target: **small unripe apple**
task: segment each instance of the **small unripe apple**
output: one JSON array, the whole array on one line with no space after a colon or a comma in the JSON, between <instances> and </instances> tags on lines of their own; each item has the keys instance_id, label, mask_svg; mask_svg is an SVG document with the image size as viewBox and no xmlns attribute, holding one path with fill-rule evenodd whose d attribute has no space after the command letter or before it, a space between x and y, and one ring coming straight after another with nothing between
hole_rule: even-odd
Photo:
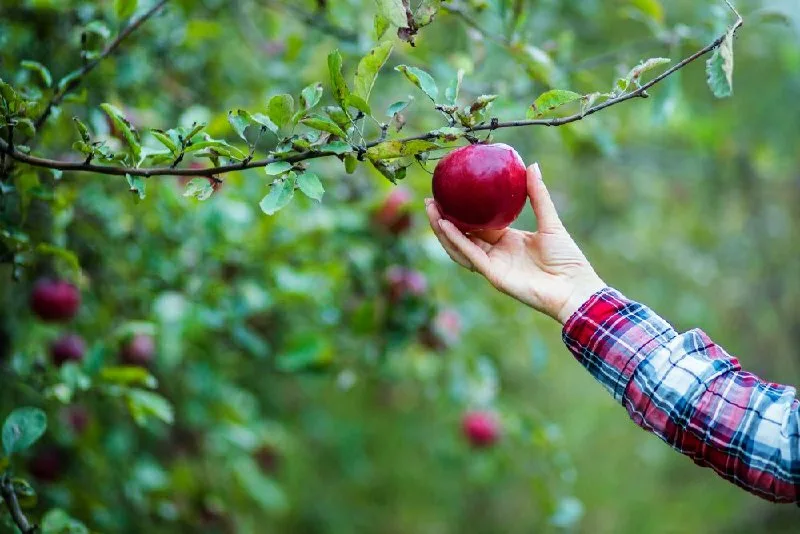
<instances>
[{"instance_id":1,"label":"small unripe apple","mask_svg":"<svg viewBox=\"0 0 800 534\"><path fill-rule=\"evenodd\" d=\"M413 197L409 190L401 186L396 186L387 196L383 202L374 214L373 218L376 224L383 229L394 235L399 235L407 231L412 226L411 205Z\"/></svg>"},{"instance_id":2,"label":"small unripe apple","mask_svg":"<svg viewBox=\"0 0 800 534\"><path fill-rule=\"evenodd\" d=\"M86 351L86 345L82 337L76 334L69 334L61 337L54 342L50 348L51 359L54 365L59 367L68 362L74 362L79 363L83 361Z\"/></svg>"},{"instance_id":3,"label":"small unripe apple","mask_svg":"<svg viewBox=\"0 0 800 534\"><path fill-rule=\"evenodd\" d=\"M395 301L399 300L406 296L421 296L425 294L427 290L427 280L424 274L418 271L400 266L391 266L386 273L386 279L389 290L389 296L390 300Z\"/></svg>"},{"instance_id":4,"label":"small unripe apple","mask_svg":"<svg viewBox=\"0 0 800 534\"><path fill-rule=\"evenodd\" d=\"M80 291L71 283L61 280L40 279L34 286L30 299L30 306L32 310L38 317L47 322L64 322L73 318L78 311L81 301Z\"/></svg>"},{"instance_id":5,"label":"small unripe apple","mask_svg":"<svg viewBox=\"0 0 800 534\"><path fill-rule=\"evenodd\" d=\"M500 438L500 424L496 417L493 413L482 411L472 411L466 413L462 421L462 429L465 436L472 446L482 448L491 446Z\"/></svg>"},{"instance_id":6,"label":"small unripe apple","mask_svg":"<svg viewBox=\"0 0 800 534\"><path fill-rule=\"evenodd\" d=\"M518 217L524 206L527 197L526 170L523 160L511 146L499 144L471 144L452 151L439 161L435 169L432 181L433 196L443 217L465 232L506 228Z\"/></svg>"},{"instance_id":7,"label":"small unripe apple","mask_svg":"<svg viewBox=\"0 0 800 534\"><path fill-rule=\"evenodd\" d=\"M54 482L61 478L66 468L68 459L66 451L60 447L53 445L40 447L27 463L28 472L35 478L44 482Z\"/></svg>"},{"instance_id":8,"label":"small unripe apple","mask_svg":"<svg viewBox=\"0 0 800 534\"><path fill-rule=\"evenodd\" d=\"M120 352L120 357L123 363L127 365L147 367L151 362L155 353L155 341L151 335L140 333L136 333L123 343Z\"/></svg>"}]
</instances>

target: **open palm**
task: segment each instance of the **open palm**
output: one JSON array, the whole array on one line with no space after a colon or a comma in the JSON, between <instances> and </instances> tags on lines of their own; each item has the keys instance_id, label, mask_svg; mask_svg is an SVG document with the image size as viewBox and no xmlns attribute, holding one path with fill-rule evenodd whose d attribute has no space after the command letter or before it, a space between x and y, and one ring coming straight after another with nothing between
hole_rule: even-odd
<instances>
[{"instance_id":1,"label":"open palm","mask_svg":"<svg viewBox=\"0 0 800 534\"><path fill-rule=\"evenodd\" d=\"M479 272L497 289L547 314L563 323L589 296L604 286L581 251L563 226L542 180L538 165L528 167L528 194L538 222L538 231L530 232L507 228L502 230L477 232L466 236L451 223L443 219L433 199L426 200L426 210L433 230L440 242L452 259L468 269Z\"/></svg>"}]
</instances>

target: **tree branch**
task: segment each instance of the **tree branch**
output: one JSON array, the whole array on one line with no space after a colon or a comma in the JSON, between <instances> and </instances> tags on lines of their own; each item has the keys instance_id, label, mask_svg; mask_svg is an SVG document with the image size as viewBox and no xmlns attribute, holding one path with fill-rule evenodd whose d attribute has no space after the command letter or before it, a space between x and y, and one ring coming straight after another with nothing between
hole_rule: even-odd
<instances>
[{"instance_id":1,"label":"tree branch","mask_svg":"<svg viewBox=\"0 0 800 534\"><path fill-rule=\"evenodd\" d=\"M35 524L31 524L26 517L20 507L11 481L4 475L0 480L0 494L8 509L14 522L23 534L33 534L37 532L38 528Z\"/></svg>"},{"instance_id":2,"label":"tree branch","mask_svg":"<svg viewBox=\"0 0 800 534\"><path fill-rule=\"evenodd\" d=\"M35 122L35 127L37 130L43 125L50 115L54 107L58 106L69 92L77 87L82 81L85 76L90 72L103 60L115 52L125 38L126 38L164 6L168 0L160 0L155 4L149 10L133 21L121 31L115 39L103 50L99 56L84 65L73 79L62 88L56 92L41 115Z\"/></svg>"},{"instance_id":3,"label":"tree branch","mask_svg":"<svg viewBox=\"0 0 800 534\"><path fill-rule=\"evenodd\" d=\"M36 157L18 151L0 138L0 150L17 161L38 167L68 171L81 171L120 176L129 175L147 177L166 175L193 176L205 176L209 177L230 172L262 167L278 161L284 161L292 163L333 155L333 152L313 150L294 155L287 158L273 157L202 169L140 168L118 167L86 163L58 161ZM493 121L488 124L482 124L465 131L465 133L515 127L534 126L558 126L579 121L588 116L610 107L635 98L646 98L648 90L674 73L719 47L729 33L737 31L743 25L743 18L731 7L738 17L732 27L709 44L656 77L632 91L607 100L582 112L560 118L523 120L500 122ZM429 140L438 137L433 131L427 133L398 140L402 143L415 140ZM382 143L380 139L366 144L364 148L370 148Z\"/></svg>"}]
</instances>

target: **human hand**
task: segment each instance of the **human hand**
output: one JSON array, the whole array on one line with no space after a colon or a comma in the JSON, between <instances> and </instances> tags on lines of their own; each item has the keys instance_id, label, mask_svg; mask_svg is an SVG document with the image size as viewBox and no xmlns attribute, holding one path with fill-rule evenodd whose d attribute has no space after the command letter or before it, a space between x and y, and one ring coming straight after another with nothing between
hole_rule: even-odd
<instances>
[{"instance_id":1,"label":"human hand","mask_svg":"<svg viewBox=\"0 0 800 534\"><path fill-rule=\"evenodd\" d=\"M537 163L527 169L527 191L538 225L536 233L507 228L500 230L477 232L466 235L442 217L434 200L426 199L426 211L434 233L450 257L465 268L479 272L497 289L550 316L563 324L593 294L605 286L562 224L542 179Z\"/></svg>"}]
</instances>

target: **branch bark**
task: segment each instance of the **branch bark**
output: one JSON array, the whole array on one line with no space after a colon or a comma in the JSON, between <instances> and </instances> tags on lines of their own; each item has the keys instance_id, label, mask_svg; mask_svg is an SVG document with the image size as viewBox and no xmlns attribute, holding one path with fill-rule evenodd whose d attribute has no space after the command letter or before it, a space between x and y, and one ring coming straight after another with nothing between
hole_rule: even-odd
<instances>
[{"instance_id":1,"label":"branch bark","mask_svg":"<svg viewBox=\"0 0 800 534\"><path fill-rule=\"evenodd\" d=\"M121 31L115 39L103 50L99 56L84 65L78 72L77 76L61 89L57 91L46 107L42 114L35 120L35 126L37 130L42 126L52 113L53 108L59 105L68 93L79 85L85 77L90 72L102 61L110 55L114 53L124 40L164 6L168 0L160 0L149 9L149 10L133 21Z\"/></svg>"},{"instance_id":2,"label":"branch bark","mask_svg":"<svg viewBox=\"0 0 800 534\"><path fill-rule=\"evenodd\" d=\"M6 475L0 478L0 494L8 509L14 522L23 534L33 534L37 532L38 528L35 524L31 524L21 509L11 482Z\"/></svg>"},{"instance_id":3,"label":"branch bark","mask_svg":"<svg viewBox=\"0 0 800 534\"><path fill-rule=\"evenodd\" d=\"M284 161L292 163L333 155L335 153L322 151L307 151L287 158L273 157L202 169L176 169L168 167L146 168L118 167L87 163L59 161L32 156L18 151L0 138L0 149L13 159L32 166L67 171L93 172L102 174L122 176L126 175L148 177L167 175L192 176L205 176L209 177L230 172L262 167L278 161ZM559 126L579 121L602 110L635 98L648 98L648 90L679 70L719 47L730 32L735 32L743 25L743 20L736 10L731 6L737 18L733 26L709 44L636 89L596 105L583 112L559 118L521 120L483 124L464 131L467 133L516 127L537 126ZM403 142L434 139L438 136L431 132L397 140ZM380 139L366 144L364 148L370 148L381 143Z\"/></svg>"}]
</instances>

